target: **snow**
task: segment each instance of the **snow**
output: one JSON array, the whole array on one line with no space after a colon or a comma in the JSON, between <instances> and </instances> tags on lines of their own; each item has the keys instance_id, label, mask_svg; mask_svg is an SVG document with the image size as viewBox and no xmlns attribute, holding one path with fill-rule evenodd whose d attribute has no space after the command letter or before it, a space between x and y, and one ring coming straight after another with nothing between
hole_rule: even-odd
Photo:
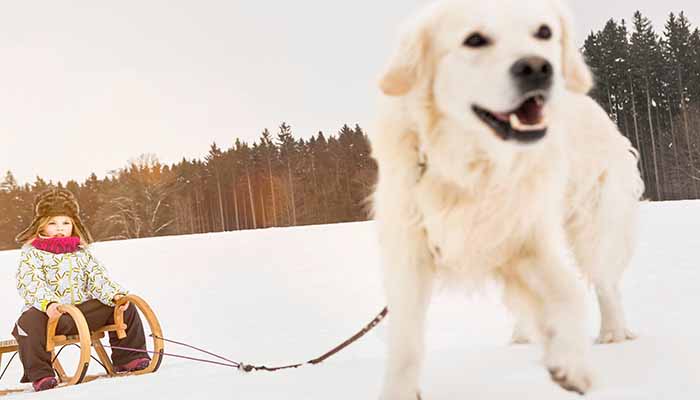
<instances>
[{"instance_id":1,"label":"snow","mask_svg":"<svg viewBox=\"0 0 700 400\"><path fill-rule=\"evenodd\" d=\"M97 243L93 251L107 266L116 280L148 300L159 316L166 337L200 346L234 360L271 366L299 362L314 358L352 335L374 317L384 306L374 223L368 222ZM697 313L700 272L697 250L700 246L700 201L643 203L639 249L622 287L631 327L641 336L638 340L618 345L594 346L593 361L597 375L596 386L586 399L700 399L700 320ZM540 363L541 351L536 345L512 346L508 344L513 320L500 304L498 290L494 287L478 294L440 293L431 307L427 341L428 351L422 382L424 400L483 399L574 399L579 397L552 384ZM157 374L125 378L103 379L81 385L43 392L12 395L7 398L60 400L153 398L158 399L377 399L382 379L387 326L383 323L364 338L320 365L273 373L264 372L240 373L236 369L166 357ZM0 252L0 302L0 325L7 328L0 340L6 339L22 305L13 285L18 251ZM18 383L22 368L16 358L0 384L0 389L29 387ZM591 341L598 327L597 305L589 292ZM195 352L166 344L166 352L203 357ZM67 348L60 357L68 367L77 349ZM100 372L100 366L93 362L91 373ZM3 369L10 355L4 355Z\"/></svg>"}]
</instances>

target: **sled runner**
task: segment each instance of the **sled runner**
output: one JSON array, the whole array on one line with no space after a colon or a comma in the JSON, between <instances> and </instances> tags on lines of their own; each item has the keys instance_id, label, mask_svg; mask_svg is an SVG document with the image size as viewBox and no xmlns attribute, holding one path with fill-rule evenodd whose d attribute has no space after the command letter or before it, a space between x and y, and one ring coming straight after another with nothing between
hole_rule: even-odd
<instances>
[{"instance_id":1,"label":"sled runner","mask_svg":"<svg viewBox=\"0 0 700 400\"><path fill-rule=\"evenodd\" d=\"M53 366L61 386L68 386L90 381L103 376L109 377L131 375L140 375L155 372L159 367L162 360L164 345L162 331L158 320L151 308L143 299L135 295L128 295L117 300L114 310L114 324L104 326L92 332L89 331L87 323L82 313L77 307L70 305L60 305L58 309L72 318L78 330L78 335L72 335L68 336L55 334L58 319L48 320L47 341L46 350L52 354ZM109 332L115 332L120 339L126 337L126 326L123 313L118 307L128 301L139 310L147 322L151 332L153 352L149 351L152 355L151 361L147 368L139 371L117 374L101 340ZM60 361L56 356L56 347L78 344L80 348L80 356L76 367L69 370L70 376L66 371ZM105 369L105 374L97 375L86 375L91 357L91 348L92 346ZM18 348L16 340L0 341L0 366L2 366L2 354L16 352ZM23 392L23 389L11 389L7 390L0 390L0 396L12 393Z\"/></svg>"}]
</instances>

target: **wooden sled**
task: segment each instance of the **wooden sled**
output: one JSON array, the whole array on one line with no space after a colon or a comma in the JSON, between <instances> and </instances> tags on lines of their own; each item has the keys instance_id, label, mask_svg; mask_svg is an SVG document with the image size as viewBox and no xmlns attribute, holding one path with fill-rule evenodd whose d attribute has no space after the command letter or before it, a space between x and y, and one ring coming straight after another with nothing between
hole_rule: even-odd
<instances>
[{"instance_id":1,"label":"wooden sled","mask_svg":"<svg viewBox=\"0 0 700 400\"><path fill-rule=\"evenodd\" d=\"M49 320L47 327L47 344L46 349L54 360L53 367L57 373L60 386L68 386L90 381L105 376L143 375L157 371L162 360L164 345L161 327L157 318L149 305L141 298L135 295L128 295L119 299L114 310L114 324L104 326L90 333L86 320L78 308L72 305L60 305L59 310L68 315L73 319L78 330L78 335L72 335L68 336L55 334L58 318ZM153 341L153 351L150 364L145 369L129 373L116 373L110 358L101 342L106 332L116 332L118 339L126 337L126 326L120 306L128 301L139 310L150 328ZM79 362L70 375L66 371L60 361L56 356L55 347L79 343L80 347ZM89 376L87 373L91 357L91 346L95 349L96 354L104 366L105 374ZM2 353L16 352L18 348L16 340L0 341L0 366L2 366ZM11 389L7 390L0 390L0 396L12 393L23 392L25 389Z\"/></svg>"}]
</instances>

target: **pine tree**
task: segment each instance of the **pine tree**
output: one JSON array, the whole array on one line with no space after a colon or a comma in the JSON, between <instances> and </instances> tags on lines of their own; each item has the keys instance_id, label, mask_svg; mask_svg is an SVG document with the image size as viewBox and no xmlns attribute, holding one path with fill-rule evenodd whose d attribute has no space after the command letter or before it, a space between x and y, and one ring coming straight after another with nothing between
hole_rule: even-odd
<instances>
[{"instance_id":1,"label":"pine tree","mask_svg":"<svg viewBox=\"0 0 700 400\"><path fill-rule=\"evenodd\" d=\"M685 149L683 156L688 160L684 163L682 171L689 180L690 195L694 198L698 197L699 193L696 179L700 179L700 174L696 174L695 156L696 150L690 134L690 124L688 114L689 91L687 84L689 79L692 75L694 60L692 60L693 52L690 47L691 32L690 23L682 11L677 18L672 12L665 26L664 36L661 42L667 62L667 67L664 71L666 75L665 80L669 82L668 91L671 105L678 107L680 118L679 130L683 133Z\"/></svg>"},{"instance_id":2,"label":"pine tree","mask_svg":"<svg viewBox=\"0 0 700 400\"><path fill-rule=\"evenodd\" d=\"M638 145L640 153L651 157L651 163L645 163L650 167L645 175L649 177L647 184L647 192L653 187L653 198L658 200L662 199L657 142L657 132L654 127L652 109L654 103L652 93L660 87L657 71L661 64L659 59L660 53L658 46L658 37L654 32L650 20L644 17L638 10L634 15L633 22L634 30L630 38L630 85L634 94L632 100L634 105L634 114L635 126L638 120L646 123L634 130L644 130ZM650 143L646 143L645 138L649 138ZM638 108L637 104L644 106Z\"/></svg>"},{"instance_id":3,"label":"pine tree","mask_svg":"<svg viewBox=\"0 0 700 400\"><path fill-rule=\"evenodd\" d=\"M7 171L3 180L0 184L0 191L7 193L13 192L18 190L19 188L18 184L14 176L11 171Z\"/></svg>"},{"instance_id":4,"label":"pine tree","mask_svg":"<svg viewBox=\"0 0 700 400\"><path fill-rule=\"evenodd\" d=\"M277 136L277 140L279 148L281 161L285 165L287 173L288 197L288 201L287 203L290 216L290 225L297 226L295 187L294 167L296 159L296 143L292 135L291 128L290 126L283 122L279 128L279 132Z\"/></svg>"},{"instance_id":5,"label":"pine tree","mask_svg":"<svg viewBox=\"0 0 700 400\"><path fill-rule=\"evenodd\" d=\"M261 139L261 148L266 162L268 185L269 185L272 211L272 226L278 226L278 214L275 190L275 181L273 177L273 164L276 170L277 161L278 157L277 150L271 138L270 132L266 129L264 129Z\"/></svg>"},{"instance_id":6,"label":"pine tree","mask_svg":"<svg viewBox=\"0 0 700 400\"><path fill-rule=\"evenodd\" d=\"M223 158L223 154L220 148L219 148L214 141L210 147L209 152L205 158L210 176L213 176L217 191L218 216L219 218L221 231L226 231L226 227L224 211L223 199L222 182L224 178Z\"/></svg>"}]
</instances>

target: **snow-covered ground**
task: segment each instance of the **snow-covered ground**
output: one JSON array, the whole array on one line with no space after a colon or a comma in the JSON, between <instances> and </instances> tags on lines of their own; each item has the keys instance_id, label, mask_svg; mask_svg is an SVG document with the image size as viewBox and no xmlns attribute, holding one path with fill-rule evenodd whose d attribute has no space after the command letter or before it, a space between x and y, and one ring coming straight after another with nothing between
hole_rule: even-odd
<instances>
[{"instance_id":1,"label":"snow-covered ground","mask_svg":"<svg viewBox=\"0 0 700 400\"><path fill-rule=\"evenodd\" d=\"M368 322L384 305L373 222L97 243L93 252L106 264L115 279L150 302L159 315L165 337L191 343L245 363L275 365L309 360L336 345ZM638 340L620 345L595 346L593 354L598 380L588 399L700 399L700 257L700 202L670 202L643 205L639 249L622 286L630 325L641 336ZM18 399L93 399L249 399L280 400L377 399L383 373L386 327L382 325L325 363L282 372L239 373L234 369L167 357L157 374L127 378L103 379L81 385L39 393L12 395ZM430 313L427 360L422 383L424 400L487 399L579 399L550 382L539 361L541 353L537 346L509 346L511 318L500 304L496 288L476 295L442 293L436 297ZM22 306L13 285L18 252L0 252L0 318L0 340L6 340ZM18 383L21 367L17 358L0 384L0 389L26 387ZM597 305L589 292L591 319L590 336L593 341L598 325ZM168 352L200 356L174 345L165 345ZM71 365L72 347L61 355L65 365ZM90 372L101 372L94 362ZM9 357L3 356L3 369Z\"/></svg>"}]
</instances>

